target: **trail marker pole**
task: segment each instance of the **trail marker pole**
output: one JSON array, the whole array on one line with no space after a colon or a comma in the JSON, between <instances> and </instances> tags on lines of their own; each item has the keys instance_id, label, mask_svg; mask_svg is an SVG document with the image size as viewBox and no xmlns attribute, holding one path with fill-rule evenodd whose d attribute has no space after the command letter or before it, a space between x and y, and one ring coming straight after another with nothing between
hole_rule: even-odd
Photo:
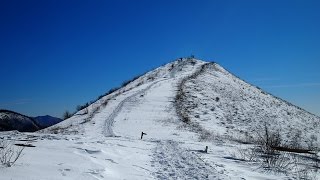
<instances>
[{"instance_id":1,"label":"trail marker pole","mask_svg":"<svg viewBox=\"0 0 320 180\"><path fill-rule=\"evenodd\" d=\"M141 140L143 137L143 135L148 135L146 133L142 132L141 135Z\"/></svg>"}]
</instances>

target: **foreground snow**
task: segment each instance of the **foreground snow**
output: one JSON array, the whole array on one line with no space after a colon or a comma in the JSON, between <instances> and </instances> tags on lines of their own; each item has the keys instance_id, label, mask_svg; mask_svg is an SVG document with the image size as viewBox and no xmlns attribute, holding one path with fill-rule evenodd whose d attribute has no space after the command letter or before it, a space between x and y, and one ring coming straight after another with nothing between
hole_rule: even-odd
<instances>
[{"instance_id":1,"label":"foreground snow","mask_svg":"<svg viewBox=\"0 0 320 180\"><path fill-rule=\"evenodd\" d=\"M17 161L15 165L9 168L0 167L1 175L1 179L47 179L49 180L70 179L174 179L274 179L284 178L287 176L268 174L258 169L259 165L252 165L250 166L242 161L237 160L232 157L232 152L237 150L238 145L223 143L210 143L187 141L163 140L148 138L141 140L138 138L133 139L121 137L95 138L87 138L77 135L52 135L19 133L15 134L16 142L24 142L27 138L30 143L37 147L26 147L21 158ZM202 152L207 144L209 149L208 153Z\"/></svg>"}]
</instances>

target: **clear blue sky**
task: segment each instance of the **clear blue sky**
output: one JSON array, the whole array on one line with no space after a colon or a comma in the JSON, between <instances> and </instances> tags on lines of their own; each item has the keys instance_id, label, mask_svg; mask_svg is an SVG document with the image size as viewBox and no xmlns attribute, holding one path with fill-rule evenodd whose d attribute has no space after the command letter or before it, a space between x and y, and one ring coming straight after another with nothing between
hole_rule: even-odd
<instances>
[{"instance_id":1,"label":"clear blue sky","mask_svg":"<svg viewBox=\"0 0 320 180\"><path fill-rule=\"evenodd\" d=\"M125 80L180 57L184 57L193 54L198 58L210 61L215 61L241 78L260 87L265 90L320 116L320 1L300 0L236 0L232 1L224 0L165 1L147 0L98 0L94 1L34 0L0 0L0 57L1 63L0 108L10 109L31 116L48 114L61 117L64 110L74 111L77 105L93 100L111 88L119 85Z\"/></svg>"}]
</instances>

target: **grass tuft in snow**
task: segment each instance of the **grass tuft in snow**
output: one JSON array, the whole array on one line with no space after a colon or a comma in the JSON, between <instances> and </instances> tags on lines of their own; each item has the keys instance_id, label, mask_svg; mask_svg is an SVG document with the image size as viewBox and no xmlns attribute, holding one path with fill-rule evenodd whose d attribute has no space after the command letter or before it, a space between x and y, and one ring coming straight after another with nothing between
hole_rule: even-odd
<instances>
[{"instance_id":1,"label":"grass tuft in snow","mask_svg":"<svg viewBox=\"0 0 320 180\"><path fill-rule=\"evenodd\" d=\"M25 148L20 146L18 147L14 146L14 143L11 141L6 140L2 139L0 141L0 162L2 166L6 167L10 167L15 164L15 163L21 156L22 152L24 149Z\"/></svg>"}]
</instances>

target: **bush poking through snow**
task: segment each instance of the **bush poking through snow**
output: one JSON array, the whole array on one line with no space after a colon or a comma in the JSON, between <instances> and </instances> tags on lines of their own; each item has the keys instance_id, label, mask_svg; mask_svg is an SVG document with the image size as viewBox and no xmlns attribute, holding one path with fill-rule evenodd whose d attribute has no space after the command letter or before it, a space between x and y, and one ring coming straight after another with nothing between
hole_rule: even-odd
<instances>
[{"instance_id":1,"label":"bush poking through snow","mask_svg":"<svg viewBox=\"0 0 320 180\"><path fill-rule=\"evenodd\" d=\"M64 120L70 118L72 115L69 111L65 111L63 115L63 118Z\"/></svg>"},{"instance_id":2,"label":"bush poking through snow","mask_svg":"<svg viewBox=\"0 0 320 180\"><path fill-rule=\"evenodd\" d=\"M78 105L76 109L78 111L79 111L88 107L90 104L88 102L83 105Z\"/></svg>"},{"instance_id":3,"label":"bush poking through snow","mask_svg":"<svg viewBox=\"0 0 320 180\"><path fill-rule=\"evenodd\" d=\"M22 152L24 149L24 147L15 147L13 143L9 141L5 140L0 140L0 161L1 165L5 166L6 167L11 167L21 156Z\"/></svg>"},{"instance_id":4,"label":"bush poking through snow","mask_svg":"<svg viewBox=\"0 0 320 180\"><path fill-rule=\"evenodd\" d=\"M308 143L308 149L315 151L319 149L317 146L317 142L318 140L316 135L315 134L311 134L309 139L308 140L307 145Z\"/></svg>"},{"instance_id":5,"label":"bush poking through snow","mask_svg":"<svg viewBox=\"0 0 320 180\"><path fill-rule=\"evenodd\" d=\"M266 123L264 126L263 133L261 133L257 132L258 138L258 144L260 145L261 149L262 152L266 154L271 155L275 154L276 148L281 147L281 137L279 131L271 131L267 125Z\"/></svg>"},{"instance_id":6,"label":"bush poking through snow","mask_svg":"<svg viewBox=\"0 0 320 180\"><path fill-rule=\"evenodd\" d=\"M238 148L237 152L231 155L236 159L251 162L255 162L261 165L259 166L267 171L274 172L274 173L293 174L300 179L316 179L311 177L318 173L320 160L316 153L306 149L301 149L301 143L300 132L296 132L295 138L288 143L282 142L279 130L273 130L265 123L264 126L258 127L254 137L250 138L238 139L233 139L243 144L253 143L257 145L247 145L247 148ZM315 136L310 144L315 142Z\"/></svg>"}]
</instances>

